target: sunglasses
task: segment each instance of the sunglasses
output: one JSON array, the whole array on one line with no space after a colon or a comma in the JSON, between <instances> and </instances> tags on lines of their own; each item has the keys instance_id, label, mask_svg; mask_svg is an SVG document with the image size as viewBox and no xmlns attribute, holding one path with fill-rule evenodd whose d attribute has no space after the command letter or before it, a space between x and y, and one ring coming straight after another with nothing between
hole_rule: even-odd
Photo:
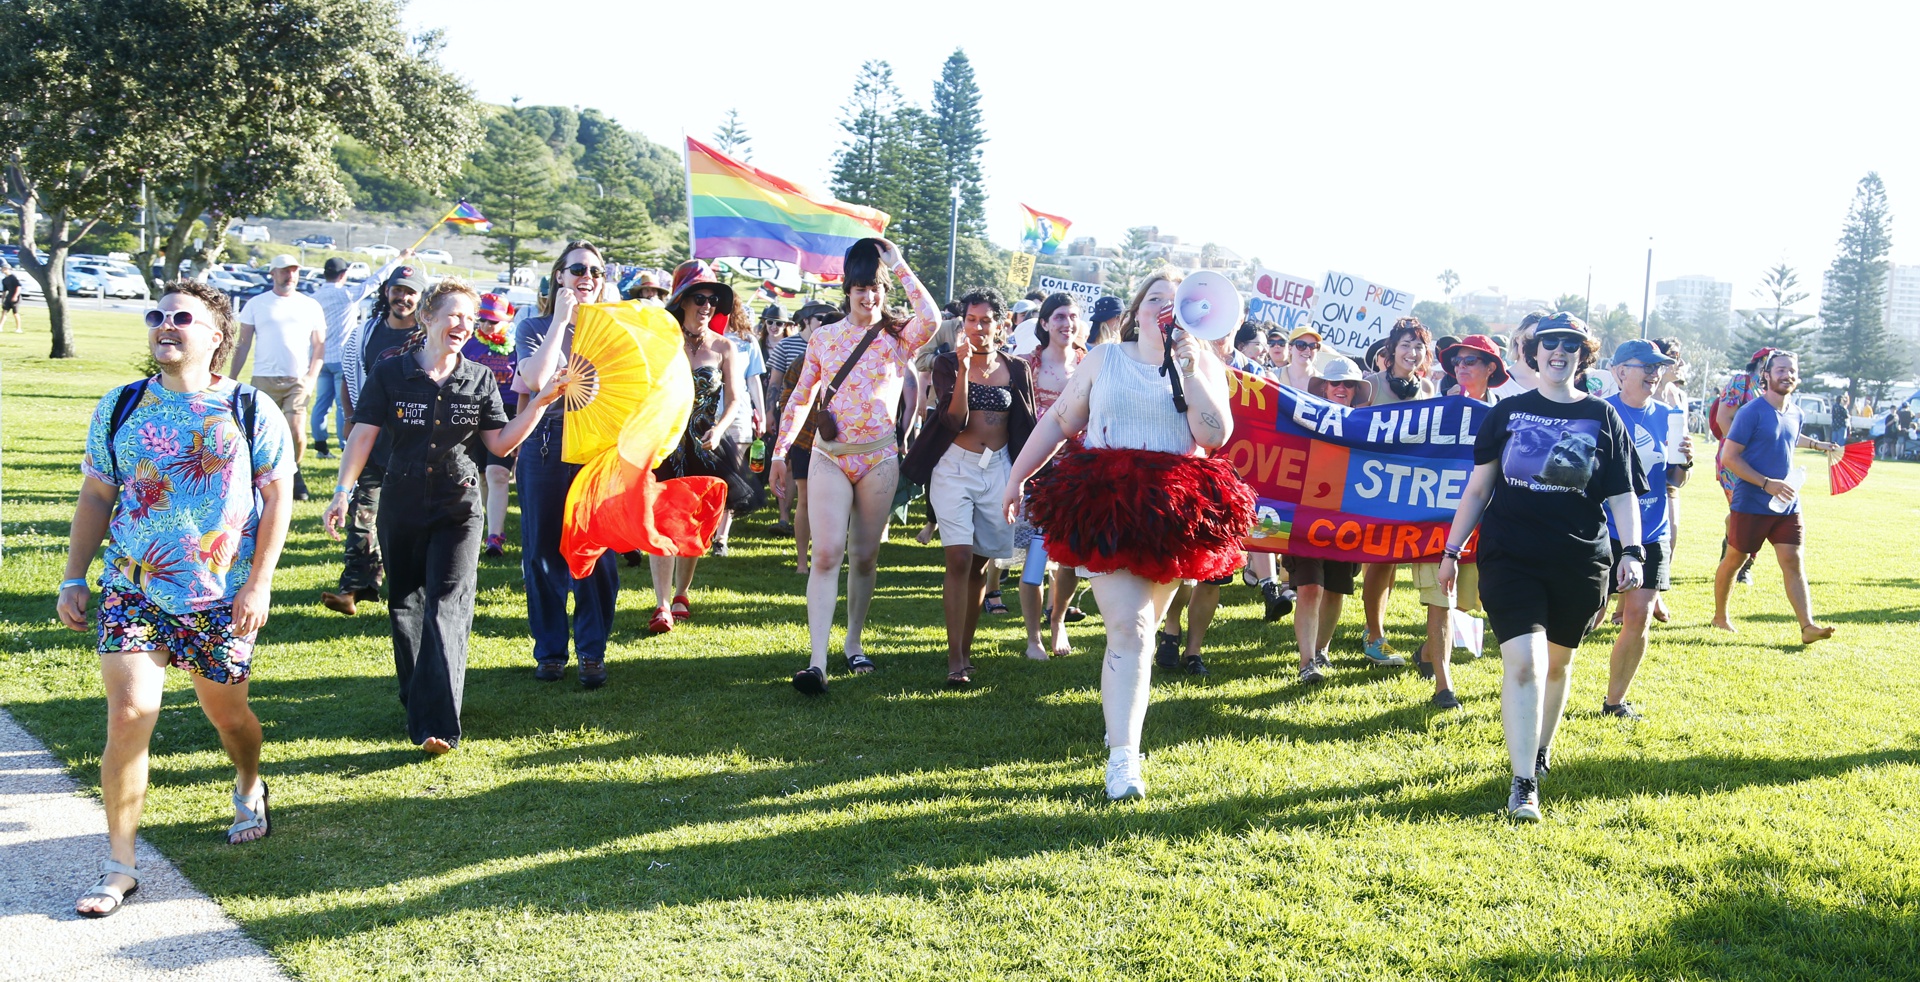
<instances>
[{"instance_id":1,"label":"sunglasses","mask_svg":"<svg viewBox=\"0 0 1920 982\"><path fill-rule=\"evenodd\" d=\"M1475 356L1459 356L1454 359L1454 366L1459 367L1490 366L1494 362L1483 357Z\"/></svg>"},{"instance_id":2,"label":"sunglasses","mask_svg":"<svg viewBox=\"0 0 1920 982\"><path fill-rule=\"evenodd\" d=\"M605 268L601 266L590 265L582 263L574 263L564 267L565 271L576 277L585 277L604 278Z\"/></svg>"},{"instance_id":3,"label":"sunglasses","mask_svg":"<svg viewBox=\"0 0 1920 982\"><path fill-rule=\"evenodd\" d=\"M1320 344L1312 342L1300 341L1294 341L1290 343L1292 348L1303 351L1315 351L1320 348Z\"/></svg>"},{"instance_id":4,"label":"sunglasses","mask_svg":"<svg viewBox=\"0 0 1920 982\"><path fill-rule=\"evenodd\" d=\"M1330 388L1356 388L1360 385L1358 381L1326 381L1326 386Z\"/></svg>"},{"instance_id":5,"label":"sunglasses","mask_svg":"<svg viewBox=\"0 0 1920 982\"><path fill-rule=\"evenodd\" d=\"M159 328L164 324L169 324L176 328L184 328L197 322L197 318L192 312L185 310L177 310L169 312L156 309L152 309L145 312L144 318L146 325L149 329Z\"/></svg>"},{"instance_id":6,"label":"sunglasses","mask_svg":"<svg viewBox=\"0 0 1920 982\"><path fill-rule=\"evenodd\" d=\"M702 292L687 295L686 302L699 307L717 307L719 300L716 294Z\"/></svg>"},{"instance_id":7,"label":"sunglasses","mask_svg":"<svg viewBox=\"0 0 1920 982\"><path fill-rule=\"evenodd\" d=\"M1584 345L1584 339L1577 337L1562 335L1557 335L1550 337L1537 339L1537 343L1540 350L1549 352L1562 351L1570 353L1580 350Z\"/></svg>"}]
</instances>

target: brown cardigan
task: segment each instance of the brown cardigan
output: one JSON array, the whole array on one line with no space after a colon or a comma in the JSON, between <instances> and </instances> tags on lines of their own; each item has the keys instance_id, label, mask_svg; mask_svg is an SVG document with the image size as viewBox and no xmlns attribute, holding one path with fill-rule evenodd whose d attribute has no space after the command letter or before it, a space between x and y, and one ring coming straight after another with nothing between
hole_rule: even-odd
<instances>
[{"instance_id":1,"label":"brown cardigan","mask_svg":"<svg viewBox=\"0 0 1920 982\"><path fill-rule=\"evenodd\" d=\"M904 479L920 485L928 484L933 469L968 423L965 409L957 427L949 419L946 411L957 383L960 365L958 352L944 352L937 357L932 366L933 412L905 457L901 472ZM1008 419L1008 454L1016 459L1036 424L1030 369L1023 359L1002 356L1007 368L1013 403Z\"/></svg>"}]
</instances>

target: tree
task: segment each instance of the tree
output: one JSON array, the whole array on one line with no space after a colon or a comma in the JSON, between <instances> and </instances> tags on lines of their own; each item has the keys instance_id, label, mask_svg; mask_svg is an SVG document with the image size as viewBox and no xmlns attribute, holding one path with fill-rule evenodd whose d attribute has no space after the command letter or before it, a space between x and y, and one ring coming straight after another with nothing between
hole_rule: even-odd
<instances>
[{"instance_id":1,"label":"tree","mask_svg":"<svg viewBox=\"0 0 1920 982\"><path fill-rule=\"evenodd\" d=\"M1113 267L1116 280L1116 295L1124 297L1129 296L1137 284L1157 268L1167 265L1164 256L1151 249L1151 227L1135 227L1129 229L1127 238L1120 249L1120 257Z\"/></svg>"},{"instance_id":2,"label":"tree","mask_svg":"<svg viewBox=\"0 0 1920 982\"><path fill-rule=\"evenodd\" d=\"M890 65L885 60L864 62L851 98L842 111L840 123L847 136L837 154L831 188L834 195L844 201L873 206L884 180L883 149L891 133L900 95L894 84Z\"/></svg>"},{"instance_id":3,"label":"tree","mask_svg":"<svg viewBox=\"0 0 1920 982\"><path fill-rule=\"evenodd\" d=\"M1450 268L1442 271L1436 278L1443 288L1443 295L1450 300L1451 292L1458 286L1461 277Z\"/></svg>"},{"instance_id":4,"label":"tree","mask_svg":"<svg viewBox=\"0 0 1920 982\"><path fill-rule=\"evenodd\" d=\"M1857 400L1869 382L1877 388L1906 372L1906 360L1894 344L1884 322L1884 306L1891 245L1890 216L1885 190L1877 172L1870 172L1859 181L1839 242L1840 250L1828 269L1821 305L1822 324L1819 337L1823 370L1848 379L1847 392Z\"/></svg>"},{"instance_id":5,"label":"tree","mask_svg":"<svg viewBox=\"0 0 1920 982\"><path fill-rule=\"evenodd\" d=\"M487 138L482 150L468 163L466 179L474 201L483 203L493 227L488 233L491 242L482 253L492 261L506 263L511 271L524 262L538 262L547 257L523 247L524 241L537 236L537 224L552 213L555 167L554 158L535 130L528 127L518 111L497 115L487 121Z\"/></svg>"},{"instance_id":6,"label":"tree","mask_svg":"<svg viewBox=\"0 0 1920 982\"><path fill-rule=\"evenodd\" d=\"M970 62L962 49L956 48L943 65L940 78L935 83L931 107L945 164L945 179L948 187L961 186L960 235L984 238L986 233L985 196L982 167L983 147L988 140L984 130L979 91Z\"/></svg>"},{"instance_id":7,"label":"tree","mask_svg":"<svg viewBox=\"0 0 1920 982\"><path fill-rule=\"evenodd\" d=\"M1416 304L1411 312L1427 329L1437 337L1444 334L1451 334L1454 322L1454 312L1450 306L1444 303L1431 301L1421 301Z\"/></svg>"},{"instance_id":8,"label":"tree","mask_svg":"<svg viewBox=\"0 0 1920 982\"><path fill-rule=\"evenodd\" d=\"M582 236L594 242L609 261L643 266L655 258L654 227L648 215L646 202L640 198L622 194L591 199L585 207L585 222L579 227Z\"/></svg>"},{"instance_id":9,"label":"tree","mask_svg":"<svg viewBox=\"0 0 1920 982\"><path fill-rule=\"evenodd\" d=\"M1793 308L1811 295L1798 287L1797 274L1790 266L1783 263L1766 271L1761 286L1753 291L1754 296L1764 301L1765 305L1747 312L1728 349L1728 355L1733 361L1730 367L1742 370L1753 352L1765 347L1796 350L1812 338L1815 329L1810 325L1803 327L1814 315L1797 313Z\"/></svg>"},{"instance_id":10,"label":"tree","mask_svg":"<svg viewBox=\"0 0 1920 982\"><path fill-rule=\"evenodd\" d=\"M1552 312L1566 312L1584 318L1588 310L1587 300L1582 296L1573 294L1563 294L1556 298L1551 306Z\"/></svg>"},{"instance_id":11,"label":"tree","mask_svg":"<svg viewBox=\"0 0 1920 982\"><path fill-rule=\"evenodd\" d=\"M888 213L892 218L886 235L900 247L903 257L913 267L934 298L944 297L947 283L946 263L951 225L952 200L934 118L924 110L910 106L896 110L880 154L883 179L870 204Z\"/></svg>"},{"instance_id":12,"label":"tree","mask_svg":"<svg viewBox=\"0 0 1920 982\"><path fill-rule=\"evenodd\" d=\"M743 161L750 161L752 152L750 146L751 140L739 118L738 108L729 110L723 125L714 135L716 147L722 152Z\"/></svg>"}]
</instances>

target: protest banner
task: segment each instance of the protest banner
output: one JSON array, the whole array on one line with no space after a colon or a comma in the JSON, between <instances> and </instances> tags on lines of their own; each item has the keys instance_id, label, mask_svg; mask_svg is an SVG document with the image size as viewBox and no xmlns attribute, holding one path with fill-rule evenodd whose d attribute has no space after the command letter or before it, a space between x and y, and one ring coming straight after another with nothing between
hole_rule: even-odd
<instances>
[{"instance_id":1,"label":"protest banner","mask_svg":"<svg viewBox=\"0 0 1920 982\"><path fill-rule=\"evenodd\" d=\"M1244 541L1249 550L1367 563L1437 562L1444 549L1449 527L1473 467L1473 441L1490 407L1460 395L1373 408L1348 409L1261 377L1229 370L1234 429L1229 443L1221 451L1256 495L1257 524ZM1477 537L1469 539L1465 561L1471 561Z\"/></svg>"},{"instance_id":2,"label":"protest banner","mask_svg":"<svg viewBox=\"0 0 1920 982\"><path fill-rule=\"evenodd\" d=\"M1410 315L1415 303L1413 294L1392 289L1352 275L1329 271L1312 297L1313 310L1312 323L1327 345L1359 360L1370 345L1386 336L1397 319ZM1362 366L1369 372L1373 366Z\"/></svg>"},{"instance_id":3,"label":"protest banner","mask_svg":"<svg viewBox=\"0 0 1920 982\"><path fill-rule=\"evenodd\" d=\"M1104 294L1100 285L1086 282L1062 279L1043 275L1038 277L1037 288L1046 293L1065 292L1074 296L1078 302L1084 316L1091 312L1093 304Z\"/></svg>"},{"instance_id":4,"label":"protest banner","mask_svg":"<svg viewBox=\"0 0 1920 982\"><path fill-rule=\"evenodd\" d=\"M1015 252L1011 261L1008 278L1008 284L1016 294L1024 294L1032 278L1037 258L1032 254Z\"/></svg>"},{"instance_id":5,"label":"protest banner","mask_svg":"<svg viewBox=\"0 0 1920 982\"><path fill-rule=\"evenodd\" d=\"M1310 324L1312 316L1312 300L1316 290L1311 280L1261 268L1255 270L1252 278L1254 290L1247 298L1247 315L1250 320L1267 322L1276 325L1289 335L1294 329Z\"/></svg>"}]
</instances>

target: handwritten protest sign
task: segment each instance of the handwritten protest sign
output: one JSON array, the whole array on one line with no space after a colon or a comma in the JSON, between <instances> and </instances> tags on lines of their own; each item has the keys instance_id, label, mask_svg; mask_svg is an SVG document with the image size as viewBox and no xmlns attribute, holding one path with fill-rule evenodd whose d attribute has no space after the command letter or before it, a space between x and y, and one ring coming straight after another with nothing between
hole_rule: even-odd
<instances>
[{"instance_id":1,"label":"handwritten protest sign","mask_svg":"<svg viewBox=\"0 0 1920 982\"><path fill-rule=\"evenodd\" d=\"M1386 336L1397 319L1410 315L1415 303L1414 294L1389 288L1349 274L1329 271L1312 297L1313 310L1312 324L1329 346L1356 359L1362 357L1370 345Z\"/></svg>"},{"instance_id":2,"label":"handwritten protest sign","mask_svg":"<svg viewBox=\"0 0 1920 982\"><path fill-rule=\"evenodd\" d=\"M1267 322L1277 325L1286 333L1311 323L1313 295L1318 291L1310 280L1262 268L1254 270L1253 281L1254 292L1247 297L1247 315L1250 320Z\"/></svg>"},{"instance_id":3,"label":"handwritten protest sign","mask_svg":"<svg viewBox=\"0 0 1920 982\"><path fill-rule=\"evenodd\" d=\"M1035 255L1027 253L1014 253L1010 265L1008 283L1015 293L1024 293L1032 277L1036 262Z\"/></svg>"},{"instance_id":4,"label":"handwritten protest sign","mask_svg":"<svg viewBox=\"0 0 1920 982\"><path fill-rule=\"evenodd\" d=\"M1368 563L1437 562L1445 546L1448 529L1473 467L1473 441L1490 407L1460 395L1375 408L1349 409L1254 375L1229 370L1234 430L1222 452L1256 496L1257 525L1244 541L1249 550Z\"/></svg>"},{"instance_id":5,"label":"handwritten protest sign","mask_svg":"<svg viewBox=\"0 0 1920 982\"><path fill-rule=\"evenodd\" d=\"M1083 312L1090 312L1094 303L1104 294L1100 285L1086 282L1062 279L1043 275L1037 278L1037 287L1046 293L1065 292L1074 296Z\"/></svg>"}]
</instances>

